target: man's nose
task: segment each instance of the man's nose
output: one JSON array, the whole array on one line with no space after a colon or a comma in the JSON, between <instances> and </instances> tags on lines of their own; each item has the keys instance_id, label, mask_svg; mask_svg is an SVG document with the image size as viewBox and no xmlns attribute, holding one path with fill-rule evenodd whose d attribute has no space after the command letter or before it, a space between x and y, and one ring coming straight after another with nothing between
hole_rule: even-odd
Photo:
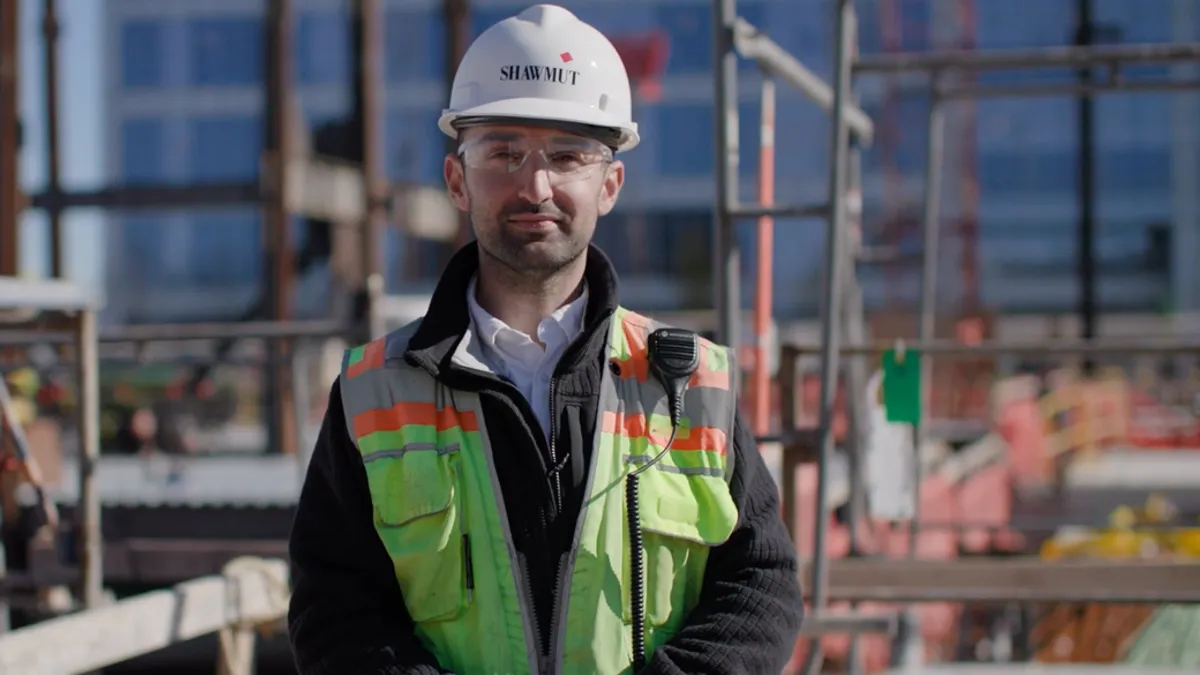
<instances>
[{"instance_id":1,"label":"man's nose","mask_svg":"<svg viewBox=\"0 0 1200 675\"><path fill-rule=\"evenodd\" d=\"M550 173L542 157L537 153L533 153L527 159L525 163L519 170L516 178L520 184L519 196L530 203L539 204L550 200L553 195L550 178Z\"/></svg>"}]
</instances>

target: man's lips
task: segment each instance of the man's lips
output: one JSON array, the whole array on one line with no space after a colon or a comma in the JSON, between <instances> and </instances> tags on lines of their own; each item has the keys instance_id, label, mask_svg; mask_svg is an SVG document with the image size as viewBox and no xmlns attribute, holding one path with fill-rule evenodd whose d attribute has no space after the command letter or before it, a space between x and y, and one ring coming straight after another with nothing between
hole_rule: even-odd
<instances>
[{"instance_id":1,"label":"man's lips","mask_svg":"<svg viewBox=\"0 0 1200 675\"><path fill-rule=\"evenodd\" d=\"M558 224L558 220L552 216L531 214L521 214L523 215L512 216L507 219L512 224L521 229L538 231L556 228Z\"/></svg>"}]
</instances>

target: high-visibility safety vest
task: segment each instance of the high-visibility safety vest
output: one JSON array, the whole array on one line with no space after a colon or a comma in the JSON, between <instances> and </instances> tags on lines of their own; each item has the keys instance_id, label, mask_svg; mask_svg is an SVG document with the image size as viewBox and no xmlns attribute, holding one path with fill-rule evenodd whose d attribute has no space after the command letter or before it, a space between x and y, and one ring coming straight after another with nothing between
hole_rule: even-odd
<instances>
[{"instance_id":1,"label":"high-visibility safety vest","mask_svg":"<svg viewBox=\"0 0 1200 675\"><path fill-rule=\"evenodd\" d=\"M624 483L627 474L659 453L671 432L665 390L648 374L647 337L659 325L621 307L613 317L608 347L610 367L605 369L587 491L575 529L574 542L562 565L551 620L553 645L544 651L514 546L493 462L493 450L508 452L503 438L490 438L477 394L448 388L402 358L416 324L347 352L340 383L348 425L364 460L373 504L375 527L390 557L417 635L443 667L457 673L517 675L616 674L631 670L630 561ZM701 340L700 365L685 396L683 417L671 451L639 477L639 511L644 551L646 649L648 654L676 633L698 600L709 549L728 540L739 517L728 487L735 408L733 355L726 348Z\"/></svg>"}]
</instances>

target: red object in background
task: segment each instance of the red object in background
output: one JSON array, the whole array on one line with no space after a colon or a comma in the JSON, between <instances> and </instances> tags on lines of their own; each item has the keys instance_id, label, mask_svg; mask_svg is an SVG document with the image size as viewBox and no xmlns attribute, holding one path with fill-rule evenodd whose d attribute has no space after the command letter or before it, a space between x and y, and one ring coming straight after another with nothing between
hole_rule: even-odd
<instances>
[{"instance_id":1,"label":"red object in background","mask_svg":"<svg viewBox=\"0 0 1200 675\"><path fill-rule=\"evenodd\" d=\"M1131 388L1129 392L1129 416L1128 439L1131 444L1140 448L1160 450L1187 449L1200 449L1200 419L1187 412L1162 403L1145 391Z\"/></svg>"},{"instance_id":2,"label":"red object in background","mask_svg":"<svg viewBox=\"0 0 1200 675\"><path fill-rule=\"evenodd\" d=\"M665 31L657 30L649 32L610 37L611 41L622 59L631 83L642 100L650 102L660 101L662 93L660 78L665 71L669 58L669 36Z\"/></svg>"}]
</instances>

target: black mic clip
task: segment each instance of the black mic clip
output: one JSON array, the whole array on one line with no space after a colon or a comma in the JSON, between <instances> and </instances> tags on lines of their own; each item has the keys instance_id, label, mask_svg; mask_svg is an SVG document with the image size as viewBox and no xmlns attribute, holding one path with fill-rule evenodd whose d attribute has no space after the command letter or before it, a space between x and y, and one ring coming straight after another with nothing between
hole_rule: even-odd
<instances>
[{"instance_id":1,"label":"black mic clip","mask_svg":"<svg viewBox=\"0 0 1200 675\"><path fill-rule=\"evenodd\" d=\"M699 337L695 332L677 328L660 328L651 333L648 338L648 359L651 372L654 376L662 384L668 395L672 425L677 426L682 415L683 396L691 377L699 368L700 358Z\"/></svg>"}]
</instances>

